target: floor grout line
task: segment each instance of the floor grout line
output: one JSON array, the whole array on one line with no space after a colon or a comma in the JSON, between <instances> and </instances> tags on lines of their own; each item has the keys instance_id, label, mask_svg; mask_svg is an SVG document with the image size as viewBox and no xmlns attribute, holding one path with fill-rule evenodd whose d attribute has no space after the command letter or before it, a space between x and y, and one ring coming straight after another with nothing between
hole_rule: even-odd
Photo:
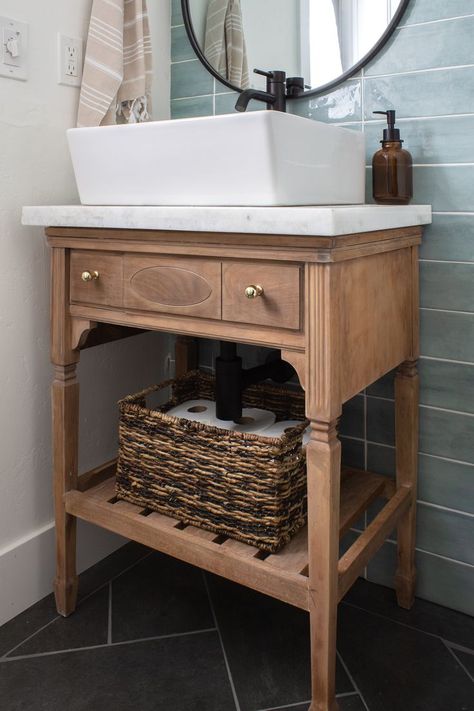
<instances>
[{"instance_id":1,"label":"floor grout line","mask_svg":"<svg viewBox=\"0 0 474 711\"><path fill-rule=\"evenodd\" d=\"M276 706L269 707L264 709L260 709L257 711L280 711L293 708L307 704L311 704L311 699L307 700ZM355 696L360 696L359 692L355 691L347 692L336 694L336 698L339 699L347 698Z\"/></svg>"},{"instance_id":2,"label":"floor grout line","mask_svg":"<svg viewBox=\"0 0 474 711\"><path fill-rule=\"evenodd\" d=\"M462 652L471 656L474 656L474 648L469 648L454 642L451 642L447 640L443 639L444 642L453 649L453 650Z\"/></svg>"},{"instance_id":3,"label":"floor grout line","mask_svg":"<svg viewBox=\"0 0 474 711\"><path fill-rule=\"evenodd\" d=\"M467 668L466 667L457 656L452 648L443 640L444 645L449 652L453 657L457 663L463 670L467 675L471 681L472 682L474 682L474 678Z\"/></svg>"},{"instance_id":4,"label":"floor grout line","mask_svg":"<svg viewBox=\"0 0 474 711\"><path fill-rule=\"evenodd\" d=\"M457 643L446 640L439 635L436 634L403 622L378 612L372 611L349 602L342 600L340 604L347 606L371 615L380 618L416 632L418 632L439 640L444 644L453 645ZM469 648L465 648L468 653L474 653L474 651L469 650ZM391 541L390 542L395 544L397 542Z\"/></svg>"},{"instance_id":5,"label":"floor grout line","mask_svg":"<svg viewBox=\"0 0 474 711\"><path fill-rule=\"evenodd\" d=\"M55 656L61 654L75 653L85 651L90 651L137 644L149 642L203 634L214 633L218 631L215 627L199 630L148 637L111 643L78 647L67 649L62 649L26 655L20 655L12 657L4 657L0 658L0 664L5 663L40 657Z\"/></svg>"},{"instance_id":6,"label":"floor grout line","mask_svg":"<svg viewBox=\"0 0 474 711\"><path fill-rule=\"evenodd\" d=\"M108 623L107 640L107 644L110 645L112 644L112 583L113 582L109 581L108 600Z\"/></svg>"},{"instance_id":7,"label":"floor grout line","mask_svg":"<svg viewBox=\"0 0 474 711\"><path fill-rule=\"evenodd\" d=\"M79 607L92 596L110 584L119 577L130 570L138 564L150 556L154 551L149 551L140 558L104 583L99 586L83 597L78 602L77 607ZM31 634L16 645L7 651L4 655L0 656L0 662L18 648L48 627L54 622L61 619L61 615L56 615L54 618Z\"/></svg>"},{"instance_id":8,"label":"floor grout line","mask_svg":"<svg viewBox=\"0 0 474 711\"><path fill-rule=\"evenodd\" d=\"M241 711L239 702L231 671L230 666L224 645L223 640L214 606L209 587L206 575L204 570L202 570L202 575L209 603L215 626L219 639L230 684L235 706L236 711Z\"/></svg>"},{"instance_id":9,"label":"floor grout line","mask_svg":"<svg viewBox=\"0 0 474 711\"><path fill-rule=\"evenodd\" d=\"M370 711L364 697L361 692L348 668L341 655L339 651L336 651L337 656L346 673L354 688L359 695L362 702L366 710L366 711Z\"/></svg>"}]
</instances>

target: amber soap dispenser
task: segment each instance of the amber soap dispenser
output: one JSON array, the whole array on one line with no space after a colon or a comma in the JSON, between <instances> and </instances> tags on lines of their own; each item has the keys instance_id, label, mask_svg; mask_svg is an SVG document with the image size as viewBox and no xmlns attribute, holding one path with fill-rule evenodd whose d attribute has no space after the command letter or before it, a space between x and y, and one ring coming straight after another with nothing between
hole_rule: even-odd
<instances>
[{"instance_id":1,"label":"amber soap dispenser","mask_svg":"<svg viewBox=\"0 0 474 711\"><path fill-rule=\"evenodd\" d=\"M411 154L403 148L399 129L395 128L395 117L396 113L393 109L386 111L374 111L373 113L387 116L387 127L383 132L382 148L375 153L372 163L373 173L373 196L376 202L382 204L408 204L413 196L413 166Z\"/></svg>"}]
</instances>

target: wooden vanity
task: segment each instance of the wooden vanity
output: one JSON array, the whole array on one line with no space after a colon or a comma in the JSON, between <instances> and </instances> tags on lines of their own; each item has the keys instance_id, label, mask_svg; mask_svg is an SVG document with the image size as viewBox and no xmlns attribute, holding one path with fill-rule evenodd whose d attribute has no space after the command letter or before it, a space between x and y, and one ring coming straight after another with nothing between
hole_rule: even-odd
<instances>
[{"instance_id":1,"label":"wooden vanity","mask_svg":"<svg viewBox=\"0 0 474 711\"><path fill-rule=\"evenodd\" d=\"M54 477L57 537L57 573L55 588L58 611L65 617L75 610L77 587L75 556L77 517L308 611L311 619L313 711L336 711L335 681L337 605L394 528L398 527L398 567L394 574L399 605L408 609L413 604L415 581L415 515L418 437L418 250L426 214L411 226L348 232L334 236L188 230L58 226L45 229L52 252L52 322ZM196 366L196 336L280 348L284 359L294 365L306 394L306 413L312 424L312 436L307 449L308 525L279 554L262 555L257 549L190 526L184 527L175 520L114 499L114 461L79 476L78 467L79 384L75 372L81 349L144 330L177 333L176 370L181 374ZM343 403L396 367L396 476L392 478L353 469L341 469L341 447L336 428ZM378 497L386 500L385 506L341 558L338 541ZM262 287L262 293L249 299L244 292L248 286Z\"/></svg>"}]
</instances>

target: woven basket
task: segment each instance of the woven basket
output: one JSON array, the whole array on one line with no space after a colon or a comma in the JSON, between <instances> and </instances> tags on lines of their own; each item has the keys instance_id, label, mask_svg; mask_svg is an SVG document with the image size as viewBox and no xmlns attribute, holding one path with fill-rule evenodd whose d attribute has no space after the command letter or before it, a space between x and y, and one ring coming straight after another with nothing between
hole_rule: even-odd
<instances>
[{"instance_id":1,"label":"woven basket","mask_svg":"<svg viewBox=\"0 0 474 711\"><path fill-rule=\"evenodd\" d=\"M167 415L167 410L190 399L204 398L214 400L215 381L212 377L199 371L192 371L182 378L162 383L120 401L120 444L117 475L117 497L173 517L186 524L191 524L253 545L265 551L275 552L283 545L306 523L306 477L305 456L302 450L302 435L309 422L304 419L304 391L262 383L248 388L243 393L243 406L264 408L275 412L277 420L302 419L301 425L290 428L280 439L230 431ZM158 410L146 408L146 396L171 386L171 399Z\"/></svg>"}]
</instances>

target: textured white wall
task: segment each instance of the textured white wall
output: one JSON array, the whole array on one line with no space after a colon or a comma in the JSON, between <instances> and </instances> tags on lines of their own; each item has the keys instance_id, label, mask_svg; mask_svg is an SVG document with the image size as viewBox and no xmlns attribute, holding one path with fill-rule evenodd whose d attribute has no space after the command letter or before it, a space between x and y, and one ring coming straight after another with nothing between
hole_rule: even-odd
<instances>
[{"instance_id":1,"label":"textured white wall","mask_svg":"<svg viewBox=\"0 0 474 711\"><path fill-rule=\"evenodd\" d=\"M78 89L57 85L56 32L85 37L92 0L0 0L0 14L29 23L29 77L26 83L0 77L0 625L50 591L53 566L51 485L49 323L49 253L40 229L20 227L21 205L74 203L78 200L64 132L75 123ZM85 352L78 370L83 383L81 406L81 466L88 467L106 460L116 449L116 401L122 395L158 380L165 372L169 341L155 334L146 335ZM80 537L80 568L87 567L117 546L121 540L94 528L82 528ZM169 110L169 44L164 44L160 56L160 75L154 86L160 101L156 107L164 118ZM160 0L153 9L153 26L161 31L160 14L162 18L164 38L169 32L169 2Z\"/></svg>"}]
</instances>

